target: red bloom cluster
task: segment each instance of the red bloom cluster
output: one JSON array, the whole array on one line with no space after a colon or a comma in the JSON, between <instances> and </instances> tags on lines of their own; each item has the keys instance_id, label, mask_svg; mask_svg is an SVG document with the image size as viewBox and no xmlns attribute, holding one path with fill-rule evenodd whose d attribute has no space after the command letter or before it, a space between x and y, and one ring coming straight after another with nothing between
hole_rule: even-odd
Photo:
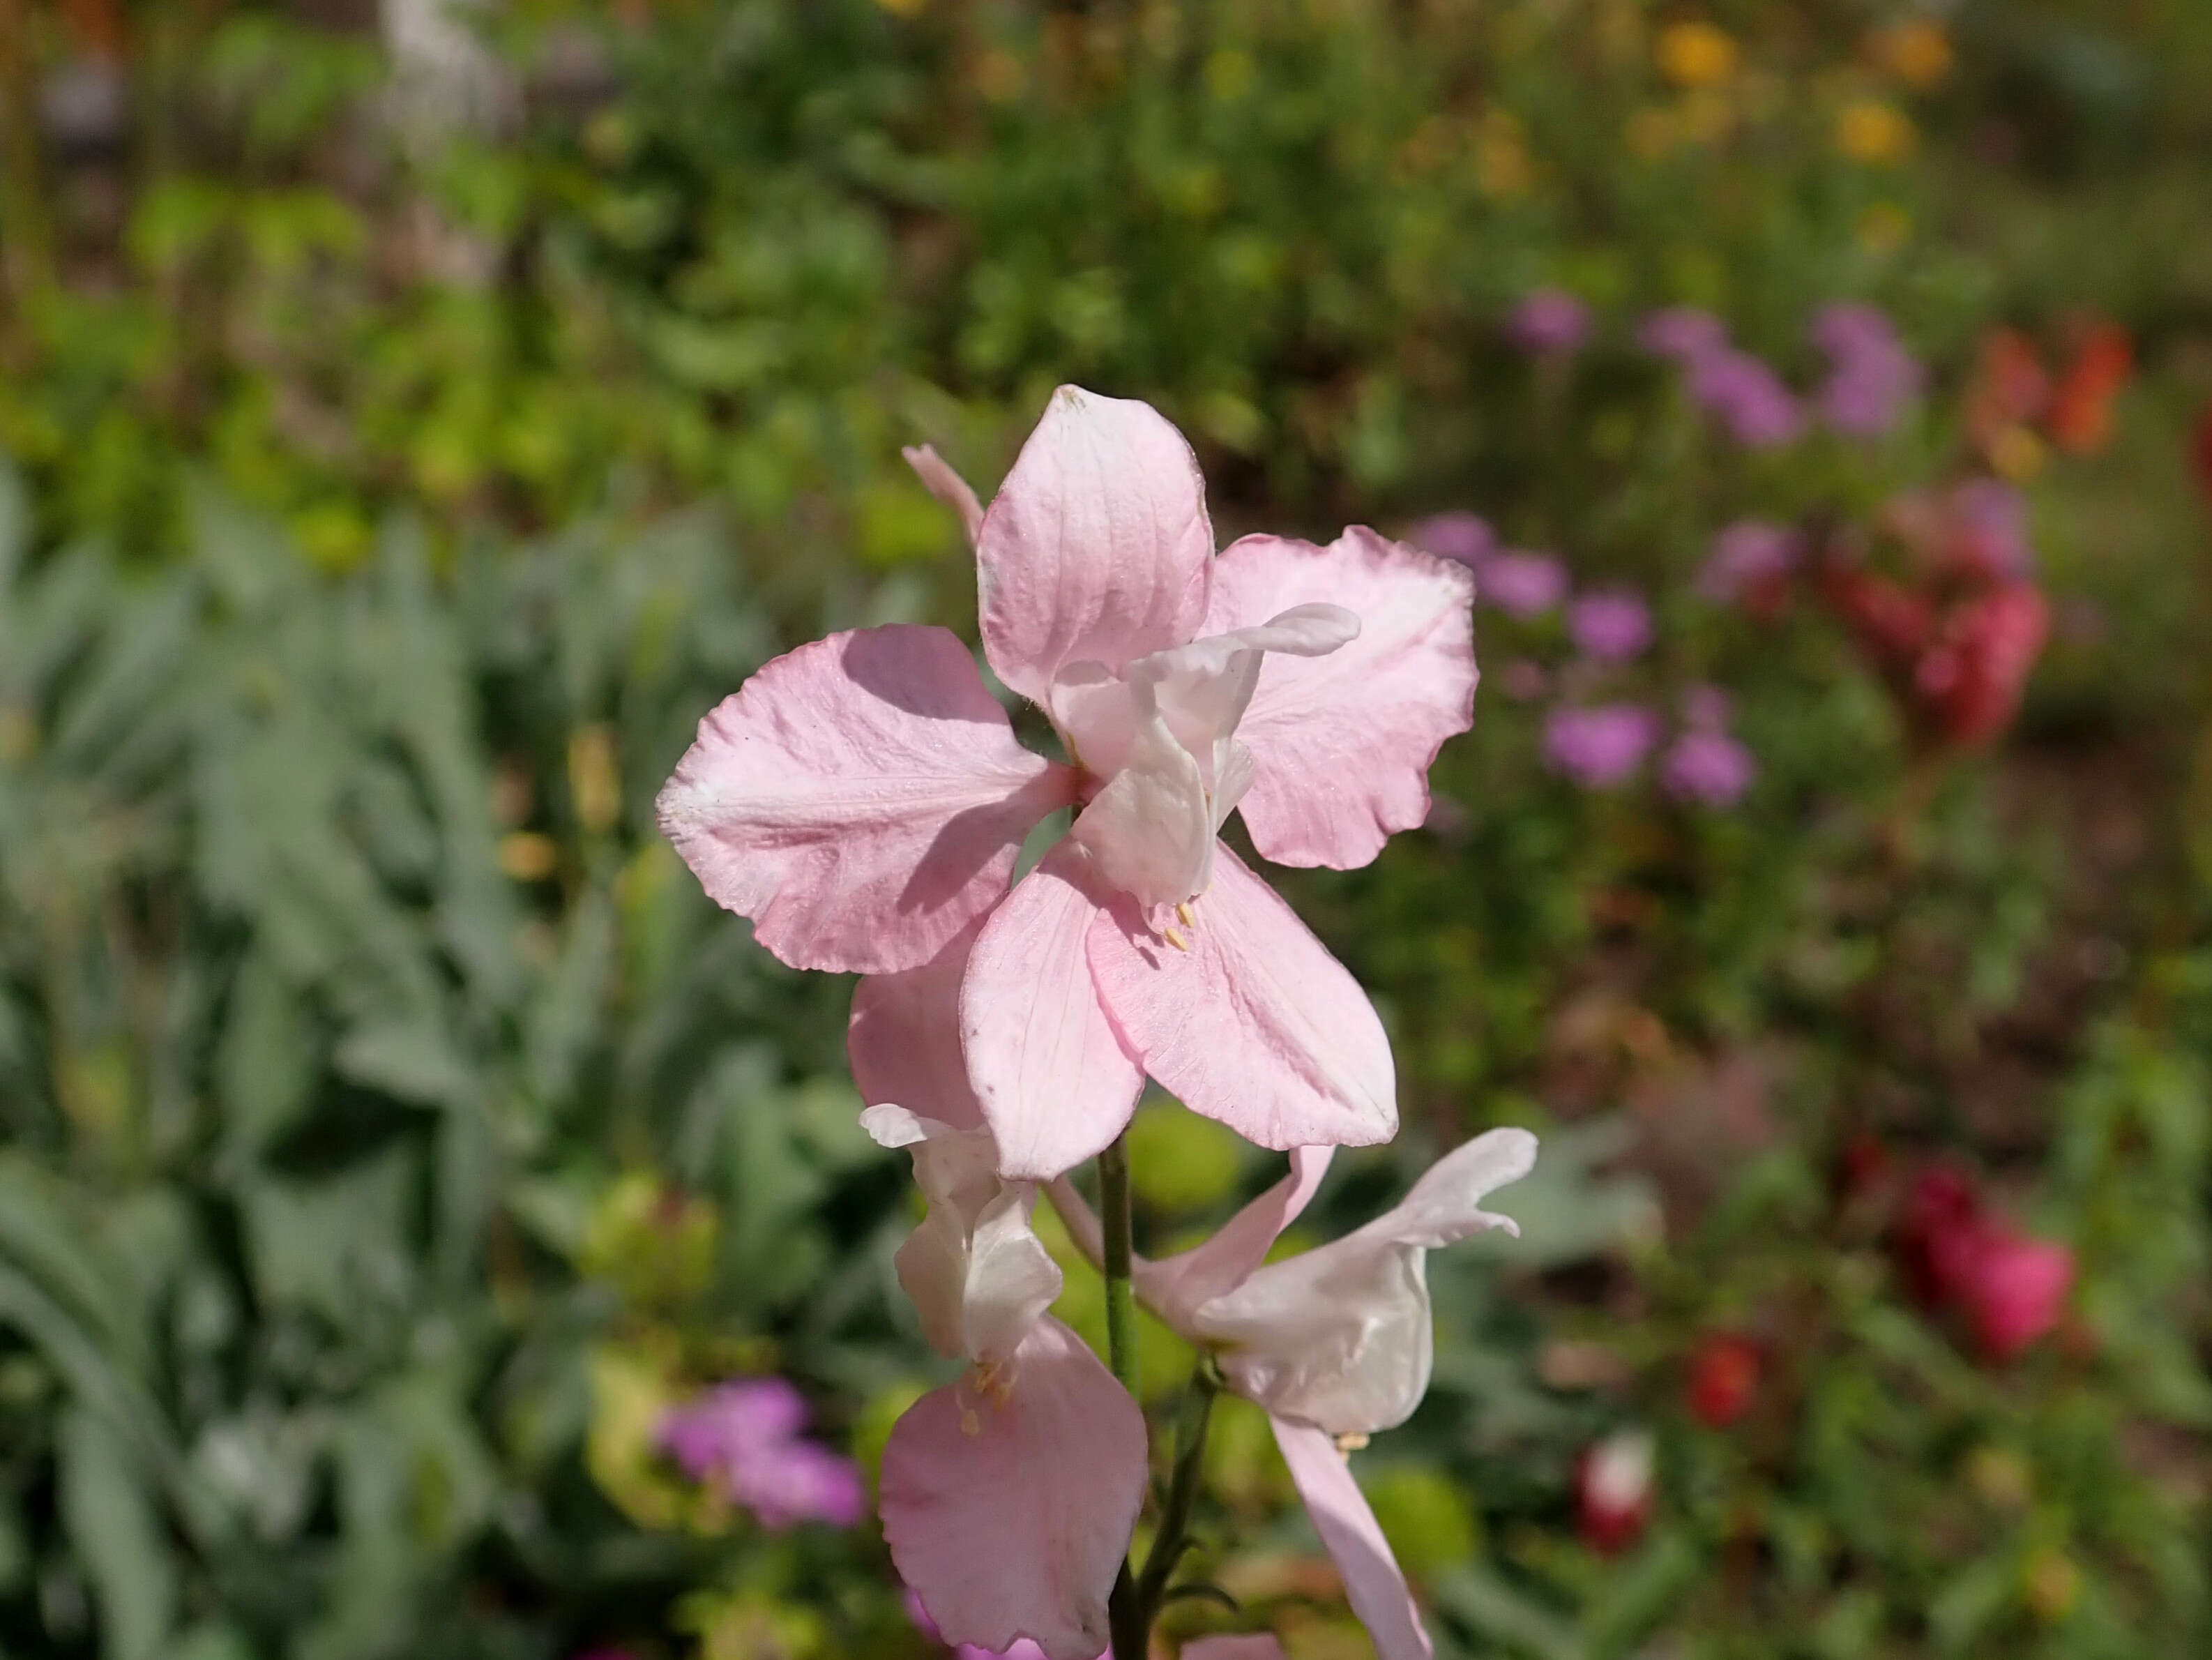
<instances>
[{"instance_id":1,"label":"red bloom cluster","mask_svg":"<svg viewBox=\"0 0 2212 1660\"><path fill-rule=\"evenodd\" d=\"M1705 1335L1690 1356L1686 1389L1686 1402L1692 1415L1710 1428L1724 1429L1741 1420L1754 1404L1764 1370L1763 1350L1755 1340L1740 1332L1717 1332Z\"/></svg>"},{"instance_id":2,"label":"red bloom cluster","mask_svg":"<svg viewBox=\"0 0 2212 1660\"><path fill-rule=\"evenodd\" d=\"M1898 1233L1899 1253L1913 1290L1929 1307L1953 1310L1965 1320L1983 1354L1994 1362L2009 1361L2057 1325L2076 1270L2073 1254L2063 1243L2033 1237L1990 1211L1970 1178L1953 1167L1936 1166L1920 1172L1906 1195Z\"/></svg>"},{"instance_id":3,"label":"red bloom cluster","mask_svg":"<svg viewBox=\"0 0 2212 1660\"><path fill-rule=\"evenodd\" d=\"M1907 497L1893 505L1889 519L1914 555L1912 575L1901 578L1849 563L1832 565L1821 575L1822 594L1897 692L1924 737L1942 744L1971 747L1999 735L2016 714L2027 679L2049 634L2050 608L2039 587L2026 573L2026 550L2016 520L2017 505L2003 485L1978 480L1936 496Z\"/></svg>"}]
</instances>

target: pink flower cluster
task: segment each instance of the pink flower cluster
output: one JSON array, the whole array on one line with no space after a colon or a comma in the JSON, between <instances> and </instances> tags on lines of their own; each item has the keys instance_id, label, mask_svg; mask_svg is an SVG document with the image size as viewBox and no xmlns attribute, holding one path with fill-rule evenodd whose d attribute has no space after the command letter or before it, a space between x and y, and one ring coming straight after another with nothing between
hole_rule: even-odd
<instances>
[{"instance_id":1,"label":"pink flower cluster","mask_svg":"<svg viewBox=\"0 0 2212 1660\"><path fill-rule=\"evenodd\" d=\"M984 1653L1093 1660L1147 1485L1146 1428L1138 1404L1051 1308L1063 1280L1030 1224L1045 1190L1096 1262L1100 1227L1063 1176L1121 1135L1147 1078L1261 1146L1288 1152L1291 1173L1200 1247L1134 1269L1135 1293L1175 1330L1215 1353L1231 1387L1267 1408L1291 1475L1382 1660L1425 1660L1422 1620L1340 1446L1404 1421L1426 1389L1431 1357L1425 1253L1507 1221L1480 1201L1533 1164L1533 1137L1492 1130L1440 1161L1395 1210L1343 1239L1274 1264L1268 1250L1314 1195L1336 1146L1385 1141L1398 1127L1395 1067L1382 1025L1359 985L1218 834L1232 812L1264 860L1352 869L1428 816L1427 769L1444 739L1469 726L1475 682L1468 560L1439 558L1355 526L1328 545L1254 535L1217 552L1195 459L1176 429L1146 405L1060 388L989 507L929 448L908 452L924 483L959 514L976 555L983 652L1000 683L1042 713L1065 759L1024 750L964 644L946 629L896 625L837 634L773 660L708 715L659 799L661 825L713 898L753 921L757 943L795 968L859 972L848 1048L873 1139L908 1152L927 1209L895 1261L926 1340L961 1371L901 1418L884 1451L878 1509L895 1563L945 1640ZM1018 881L1016 854L1040 820L1066 810L1073 825ZM1220 1639L1222 1660L1269 1639Z\"/></svg>"},{"instance_id":2,"label":"pink flower cluster","mask_svg":"<svg viewBox=\"0 0 2212 1660\"><path fill-rule=\"evenodd\" d=\"M866 1513L866 1487L860 1468L852 1462L801 1436L809 1414L797 1388L781 1377L757 1377L726 1382L667 1414L659 1433L662 1448L692 1480L710 1485L767 1528L779 1531L808 1520L851 1527Z\"/></svg>"},{"instance_id":3,"label":"pink flower cluster","mask_svg":"<svg viewBox=\"0 0 2212 1660\"><path fill-rule=\"evenodd\" d=\"M1691 307L1677 307L1650 313L1638 329L1638 340L1646 350L1680 364L1690 397L1746 448L1771 449L1794 442L1808 425L1806 404L1771 364L1732 344L1726 326L1717 315ZM1811 339L1828 360L1828 372L1812 398L1813 407L1832 429L1848 436L1871 437L1893 430L1917 398L1923 378L1920 364L1906 351L1886 313L1862 302L1838 302L1822 307L1808 326Z\"/></svg>"},{"instance_id":4,"label":"pink flower cluster","mask_svg":"<svg viewBox=\"0 0 2212 1660\"><path fill-rule=\"evenodd\" d=\"M1992 1209L1966 1175L1947 1164L1922 1171L1908 1189L1897 1240L1908 1280L1924 1304L1960 1316L1985 1358L2001 1363L2013 1359L2057 1325L2076 1271L2073 1254L2065 1244L2030 1236Z\"/></svg>"}]
</instances>

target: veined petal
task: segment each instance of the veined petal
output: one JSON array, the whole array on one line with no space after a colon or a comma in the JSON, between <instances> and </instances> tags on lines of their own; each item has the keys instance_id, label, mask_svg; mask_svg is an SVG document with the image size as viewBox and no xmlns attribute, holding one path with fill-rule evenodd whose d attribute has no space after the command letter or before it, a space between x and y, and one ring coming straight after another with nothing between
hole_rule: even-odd
<instances>
[{"instance_id":1,"label":"veined petal","mask_svg":"<svg viewBox=\"0 0 2212 1660\"><path fill-rule=\"evenodd\" d=\"M1258 1145L1280 1149L1321 1145L1369 1145L1389 1140L1397 1123L1395 1074L1388 1039L1364 993L1276 894L1225 847L1216 847L1212 884L1192 907L1193 924L1170 939L1152 931L1127 900L1120 900L1089 926L1089 957L1099 997L1119 1031L1147 1072L1192 1110L1222 1122Z\"/></svg>"},{"instance_id":2,"label":"veined petal","mask_svg":"<svg viewBox=\"0 0 2212 1660\"><path fill-rule=\"evenodd\" d=\"M1026 1636L1056 1660L1094 1660L1108 1645L1107 1599L1131 1536L1146 1480L1145 1421L1136 1404L1073 1332L1048 1316L1036 1324L1009 1365L990 1375L970 1374L923 1397L896 1425L884 1455L880 1509L887 1542L902 1578L917 1594L945 1640L1002 1652Z\"/></svg>"},{"instance_id":3,"label":"veined petal","mask_svg":"<svg viewBox=\"0 0 2212 1660\"><path fill-rule=\"evenodd\" d=\"M848 1059L855 1084L866 1104L896 1103L919 1116L964 1130L981 1130L985 1121L970 1085L960 1040L958 1013L959 993L980 920L923 965L896 974L864 976L855 988L847 1038Z\"/></svg>"},{"instance_id":4,"label":"veined petal","mask_svg":"<svg viewBox=\"0 0 2212 1660\"><path fill-rule=\"evenodd\" d=\"M1310 1203L1333 1158L1334 1146L1299 1146L1290 1149L1290 1171L1285 1177L1248 1204L1204 1243L1177 1256L1156 1262L1138 1259L1132 1268L1139 1293L1170 1325L1187 1337L1194 1337L1194 1316L1203 1304L1237 1286L1261 1266L1278 1237ZM1056 1189L1053 1199L1065 1218L1068 1208Z\"/></svg>"},{"instance_id":5,"label":"veined petal","mask_svg":"<svg viewBox=\"0 0 2212 1660\"><path fill-rule=\"evenodd\" d=\"M1071 841L1062 841L1017 887L986 924L972 952L960 999L961 1028L970 1079L1000 1150L1001 1172L1009 1178L1046 1180L1097 1153L1126 1126L1143 1084L1143 1073L1099 1004L1085 943L1103 903L1087 853Z\"/></svg>"},{"instance_id":6,"label":"veined petal","mask_svg":"<svg viewBox=\"0 0 2212 1660\"><path fill-rule=\"evenodd\" d=\"M1271 1424L1297 1489L1322 1540L1343 1578L1349 1603L1367 1630L1379 1660L1432 1660L1433 1649L1405 1578L1373 1514L1330 1435L1320 1430L1271 1418Z\"/></svg>"},{"instance_id":7,"label":"veined petal","mask_svg":"<svg viewBox=\"0 0 2212 1660\"><path fill-rule=\"evenodd\" d=\"M1533 1168L1536 1140L1525 1130L1502 1128L1478 1136L1431 1168L1398 1207L1350 1235L1255 1270L1195 1309L1187 1329L1196 1340L1218 1347L1220 1364L1233 1388L1279 1417L1314 1425L1332 1434L1371 1433L1395 1426L1408 1418L1427 1389L1432 1366L1432 1318L1425 1278L1425 1251L1492 1227L1518 1233L1510 1219L1480 1209L1480 1200Z\"/></svg>"},{"instance_id":8,"label":"veined petal","mask_svg":"<svg viewBox=\"0 0 2212 1660\"><path fill-rule=\"evenodd\" d=\"M658 800L661 828L717 903L753 921L760 944L793 967L884 974L926 964L1004 894L1023 836L1047 813L1072 800L1073 775L1021 747L961 642L942 628L893 625L830 635L773 660L709 714Z\"/></svg>"},{"instance_id":9,"label":"veined petal","mask_svg":"<svg viewBox=\"0 0 2212 1660\"><path fill-rule=\"evenodd\" d=\"M1314 659L1331 654L1358 637L1359 618L1338 605L1310 603L1291 608L1259 624L1217 634L1139 660L1128 671L1131 681L1151 684L1161 714L1176 738L1198 761L1210 789L1226 763L1226 750L1254 696L1267 654Z\"/></svg>"},{"instance_id":10,"label":"veined petal","mask_svg":"<svg viewBox=\"0 0 2212 1660\"><path fill-rule=\"evenodd\" d=\"M1272 651L1261 666L1238 733L1252 751L1255 776L1241 806L1255 848L1266 858L1283 864L1352 868L1370 861L1389 835L1424 823L1430 807L1426 772L1444 739L1470 726L1477 675L1472 638L1473 577L1465 568L1352 526L1328 547L1265 535L1243 538L1217 559L1205 628L1209 634L1248 627L1287 606L1320 602L1343 607L1360 619L1358 639L1323 657L1298 657Z\"/></svg>"},{"instance_id":11,"label":"veined petal","mask_svg":"<svg viewBox=\"0 0 2212 1660\"><path fill-rule=\"evenodd\" d=\"M1004 684L1042 706L1062 666L1091 659L1117 672L1133 659L1191 640L1205 611L1213 537L1196 460L1179 431L1149 406L1064 386L1057 390L983 519L977 538L981 625L988 660Z\"/></svg>"}]
</instances>

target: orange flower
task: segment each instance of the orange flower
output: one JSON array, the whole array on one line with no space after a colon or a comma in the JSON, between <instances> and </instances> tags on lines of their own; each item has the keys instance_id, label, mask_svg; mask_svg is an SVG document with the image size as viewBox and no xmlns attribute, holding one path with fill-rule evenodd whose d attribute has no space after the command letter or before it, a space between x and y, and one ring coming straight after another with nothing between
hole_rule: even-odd
<instances>
[{"instance_id":1,"label":"orange flower","mask_svg":"<svg viewBox=\"0 0 2212 1660\"><path fill-rule=\"evenodd\" d=\"M2051 440L2060 448L2074 454L2087 454L2102 448L2110 437L2112 405L2133 373L2132 342L2125 330L2107 320L2089 325L2073 358L2059 377L2050 402L2046 423Z\"/></svg>"}]
</instances>

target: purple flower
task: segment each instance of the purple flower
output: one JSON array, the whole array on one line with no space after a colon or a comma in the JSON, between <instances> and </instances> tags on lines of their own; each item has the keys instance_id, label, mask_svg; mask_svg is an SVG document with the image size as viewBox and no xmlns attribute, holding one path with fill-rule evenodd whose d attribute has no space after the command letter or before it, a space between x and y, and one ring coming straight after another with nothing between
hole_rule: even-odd
<instances>
[{"instance_id":1,"label":"purple flower","mask_svg":"<svg viewBox=\"0 0 2212 1660\"><path fill-rule=\"evenodd\" d=\"M1684 692L1681 702L1684 723L1692 729L1716 732L1724 731L1730 717L1731 701L1725 690L1713 685L1701 684L1689 688Z\"/></svg>"},{"instance_id":2,"label":"purple flower","mask_svg":"<svg viewBox=\"0 0 2212 1660\"><path fill-rule=\"evenodd\" d=\"M1543 613L1555 608L1565 596L1568 584L1565 569L1556 558L1545 555L1510 550L1493 554L1478 566L1478 597L1510 616L1525 618Z\"/></svg>"},{"instance_id":3,"label":"purple flower","mask_svg":"<svg viewBox=\"0 0 2212 1660\"><path fill-rule=\"evenodd\" d=\"M1706 562L1696 580L1698 593L1718 604L1732 602L1747 588L1784 576L1794 568L1802 553L1802 538L1790 527L1765 521L1747 520L1731 523L1716 534Z\"/></svg>"},{"instance_id":4,"label":"purple flower","mask_svg":"<svg viewBox=\"0 0 2212 1660\"><path fill-rule=\"evenodd\" d=\"M1591 318L1588 306L1573 295L1561 289L1544 289L1529 293L1514 309L1505 328L1511 343L1524 351L1540 354L1564 354L1574 352L1585 343L1590 331Z\"/></svg>"},{"instance_id":5,"label":"purple flower","mask_svg":"<svg viewBox=\"0 0 2212 1660\"><path fill-rule=\"evenodd\" d=\"M1717 730L1692 729L1677 738L1662 762L1661 775L1663 785L1675 798L1718 807L1735 804L1749 787L1756 775L1756 761L1735 739Z\"/></svg>"},{"instance_id":6,"label":"purple flower","mask_svg":"<svg viewBox=\"0 0 2212 1660\"><path fill-rule=\"evenodd\" d=\"M866 1485L856 1464L799 1437L808 1417L803 1396L784 1378L763 1377L732 1381L718 1386L665 1415L659 1430L660 1444L690 1479L717 1487L730 1501L751 1512L762 1525L778 1531L811 1519L848 1527L860 1520L866 1509Z\"/></svg>"},{"instance_id":7,"label":"purple flower","mask_svg":"<svg viewBox=\"0 0 2212 1660\"><path fill-rule=\"evenodd\" d=\"M1969 556L1994 574L2018 577L2030 575L2033 556L2028 542L2025 498L2015 487L1997 478L1976 478L1961 483L1950 490L1948 504L1957 534Z\"/></svg>"},{"instance_id":8,"label":"purple flower","mask_svg":"<svg viewBox=\"0 0 2212 1660\"><path fill-rule=\"evenodd\" d=\"M1478 569L1497 548L1497 536L1487 521L1471 512L1453 511L1436 514L1420 520L1408 529L1404 540L1428 553Z\"/></svg>"},{"instance_id":9,"label":"purple flower","mask_svg":"<svg viewBox=\"0 0 2212 1660\"><path fill-rule=\"evenodd\" d=\"M1498 672L1498 684L1505 695L1518 702L1530 702L1543 695L1548 685L1548 678L1542 666L1528 658L1509 660Z\"/></svg>"},{"instance_id":10,"label":"purple flower","mask_svg":"<svg viewBox=\"0 0 2212 1660\"><path fill-rule=\"evenodd\" d=\"M1796 399L1771 366L1753 355L1732 349L1723 349L1706 353L1690 365L1689 391L1692 398L1723 423L1737 442L1749 448L1771 448L1795 440L1802 429L1804 417Z\"/></svg>"},{"instance_id":11,"label":"purple flower","mask_svg":"<svg viewBox=\"0 0 2212 1660\"><path fill-rule=\"evenodd\" d=\"M1626 588L1594 591L1576 599L1568 611L1568 629L1576 645L1586 656L1603 661L1622 661L1638 656L1650 643L1653 629L1649 607L1640 597Z\"/></svg>"},{"instance_id":12,"label":"purple flower","mask_svg":"<svg viewBox=\"0 0 2212 1660\"><path fill-rule=\"evenodd\" d=\"M1624 782L1640 765L1657 739L1658 720L1650 710L1633 704L1617 703L1582 708L1556 707L1547 718L1545 734L1546 756L1552 768L1586 788L1606 788Z\"/></svg>"},{"instance_id":13,"label":"purple flower","mask_svg":"<svg viewBox=\"0 0 2212 1660\"><path fill-rule=\"evenodd\" d=\"M1822 416L1835 429L1853 436L1877 436L1893 429L1919 394L1923 379L1921 366L1903 346L1887 315L1871 306L1838 302L1822 308L1809 328L1814 341L1830 358L1831 370L1817 397Z\"/></svg>"},{"instance_id":14,"label":"purple flower","mask_svg":"<svg viewBox=\"0 0 2212 1660\"><path fill-rule=\"evenodd\" d=\"M1643 320L1637 333L1639 343L1649 353L1672 359L1686 367L1728 346L1728 331L1719 318L1709 312L1689 307L1672 307L1651 312Z\"/></svg>"}]
</instances>

